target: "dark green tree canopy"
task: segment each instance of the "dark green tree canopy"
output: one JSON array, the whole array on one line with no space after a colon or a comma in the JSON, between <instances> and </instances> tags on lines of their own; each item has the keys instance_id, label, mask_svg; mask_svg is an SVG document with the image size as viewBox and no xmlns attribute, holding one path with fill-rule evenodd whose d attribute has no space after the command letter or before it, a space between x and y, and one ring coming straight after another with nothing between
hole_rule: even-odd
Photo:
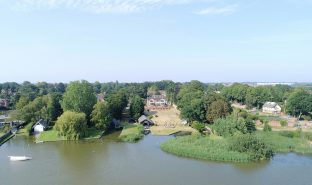
<instances>
[{"instance_id":1,"label":"dark green tree canopy","mask_svg":"<svg viewBox=\"0 0 312 185\"><path fill-rule=\"evenodd\" d=\"M312 95L306 91L302 89L298 89L300 90L297 90L290 95L287 101L286 108L287 113L288 113L294 116L299 116L299 117L303 114L308 114L312 112Z\"/></svg>"},{"instance_id":2,"label":"dark green tree canopy","mask_svg":"<svg viewBox=\"0 0 312 185\"><path fill-rule=\"evenodd\" d=\"M92 118L91 120L94 124L96 128L101 130L106 131L109 127L112 121L112 118L110 109L107 103L105 102L98 102L97 105L96 103L92 112Z\"/></svg>"},{"instance_id":3,"label":"dark green tree canopy","mask_svg":"<svg viewBox=\"0 0 312 185\"><path fill-rule=\"evenodd\" d=\"M133 119L137 120L140 116L144 114L144 109L145 103L143 99L137 95L133 97L132 96L130 103L130 115Z\"/></svg>"},{"instance_id":4,"label":"dark green tree canopy","mask_svg":"<svg viewBox=\"0 0 312 185\"><path fill-rule=\"evenodd\" d=\"M82 112L86 114L87 118L90 118L90 115L93 109L93 107L96 103L96 98L93 87L89 82L82 80L84 81L77 81L71 82L68 86L64 95L63 94L63 99L61 104L64 111L69 111Z\"/></svg>"}]
</instances>

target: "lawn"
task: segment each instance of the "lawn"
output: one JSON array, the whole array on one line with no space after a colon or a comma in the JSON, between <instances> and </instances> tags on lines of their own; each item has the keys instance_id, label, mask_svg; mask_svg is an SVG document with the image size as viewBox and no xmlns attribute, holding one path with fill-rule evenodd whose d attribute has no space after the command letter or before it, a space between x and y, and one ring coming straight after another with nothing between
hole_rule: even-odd
<instances>
[{"instance_id":1,"label":"lawn","mask_svg":"<svg viewBox=\"0 0 312 185\"><path fill-rule=\"evenodd\" d=\"M144 133L144 127L142 125L128 124L124 124L123 127L123 129L119 137L120 141L127 142L133 142L131 143L137 142L144 137L143 131Z\"/></svg>"},{"instance_id":2,"label":"lawn","mask_svg":"<svg viewBox=\"0 0 312 185\"><path fill-rule=\"evenodd\" d=\"M49 130L41 133L38 139L38 141L45 141L43 142L52 141L60 141L69 140L66 137L58 135L58 131L54 130ZM87 133L87 137L83 138L84 139L97 139L101 137L102 133L102 132L94 128L88 128Z\"/></svg>"}]
</instances>

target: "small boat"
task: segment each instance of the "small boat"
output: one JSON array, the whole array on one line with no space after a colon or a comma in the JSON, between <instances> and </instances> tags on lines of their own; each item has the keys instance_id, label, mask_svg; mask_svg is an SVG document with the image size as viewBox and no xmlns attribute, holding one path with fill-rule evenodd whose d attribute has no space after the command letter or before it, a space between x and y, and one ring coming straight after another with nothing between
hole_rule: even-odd
<instances>
[{"instance_id":1,"label":"small boat","mask_svg":"<svg viewBox=\"0 0 312 185\"><path fill-rule=\"evenodd\" d=\"M44 143L44 141L35 141L36 144L40 143Z\"/></svg>"},{"instance_id":2,"label":"small boat","mask_svg":"<svg viewBox=\"0 0 312 185\"><path fill-rule=\"evenodd\" d=\"M33 157L21 156L7 156L9 157L11 161L22 161L31 160L32 158Z\"/></svg>"}]
</instances>

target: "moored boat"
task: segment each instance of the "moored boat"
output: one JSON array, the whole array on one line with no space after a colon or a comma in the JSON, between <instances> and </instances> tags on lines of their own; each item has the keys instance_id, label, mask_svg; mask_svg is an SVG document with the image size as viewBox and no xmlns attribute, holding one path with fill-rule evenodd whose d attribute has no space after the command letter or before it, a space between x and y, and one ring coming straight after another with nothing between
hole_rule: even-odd
<instances>
[{"instance_id":1,"label":"moored boat","mask_svg":"<svg viewBox=\"0 0 312 185\"><path fill-rule=\"evenodd\" d=\"M33 157L21 156L7 156L9 157L11 161L22 161L31 160L32 158Z\"/></svg>"}]
</instances>

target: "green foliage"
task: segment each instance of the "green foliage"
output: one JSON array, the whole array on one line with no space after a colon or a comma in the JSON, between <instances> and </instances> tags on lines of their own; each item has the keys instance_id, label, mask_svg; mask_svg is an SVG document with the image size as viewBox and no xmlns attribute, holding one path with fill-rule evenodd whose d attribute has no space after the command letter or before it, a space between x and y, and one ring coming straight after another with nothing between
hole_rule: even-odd
<instances>
[{"instance_id":1,"label":"green foliage","mask_svg":"<svg viewBox=\"0 0 312 185\"><path fill-rule=\"evenodd\" d=\"M239 135L233 138L230 143L230 150L237 151L241 153L248 153L251 157L253 161L257 161L261 160L270 159L274 154L273 149L266 143L254 135L250 134L246 134L242 135Z\"/></svg>"},{"instance_id":2,"label":"green foliage","mask_svg":"<svg viewBox=\"0 0 312 185\"><path fill-rule=\"evenodd\" d=\"M136 120L138 120L139 117L144 114L144 104L145 106L144 100L139 96L137 95L133 97L132 98L130 102L130 116Z\"/></svg>"},{"instance_id":3,"label":"green foliage","mask_svg":"<svg viewBox=\"0 0 312 185\"><path fill-rule=\"evenodd\" d=\"M204 92L202 91L191 91L191 90L184 94L183 93L183 97L179 92L179 95L178 95L180 98L178 102L178 107L181 112L181 116L189 121L197 121L204 122L206 119L206 109L204 97Z\"/></svg>"},{"instance_id":4,"label":"green foliage","mask_svg":"<svg viewBox=\"0 0 312 185\"><path fill-rule=\"evenodd\" d=\"M121 90L117 92L112 94L109 96L107 101L110 108L112 117L117 119L121 119L122 118L122 114L124 110L127 105L128 101L127 102L126 92Z\"/></svg>"},{"instance_id":5,"label":"green foliage","mask_svg":"<svg viewBox=\"0 0 312 185\"><path fill-rule=\"evenodd\" d=\"M96 104L95 105L91 115L92 119L91 120L94 124L97 129L105 131L108 129L111 123L113 118L112 118L110 109L107 103L105 102L99 102Z\"/></svg>"},{"instance_id":6,"label":"green foliage","mask_svg":"<svg viewBox=\"0 0 312 185\"><path fill-rule=\"evenodd\" d=\"M221 99L218 99L210 104L207 113L206 117L208 121L208 122L212 123L215 120L219 118L224 118L229 115L232 111L231 105L227 102Z\"/></svg>"},{"instance_id":7,"label":"green foliage","mask_svg":"<svg viewBox=\"0 0 312 185\"><path fill-rule=\"evenodd\" d=\"M144 137L144 127L141 125L124 124L122 132L119 137L120 141L133 143L136 142L137 142Z\"/></svg>"},{"instance_id":8,"label":"green foliage","mask_svg":"<svg viewBox=\"0 0 312 185\"><path fill-rule=\"evenodd\" d=\"M196 136L185 136L181 137L178 137L167 141L161 144L161 149L166 152L171 153L179 156L200 159L217 161L232 162L250 162L253 158L247 153L243 153L236 151L230 150L229 143L230 138L228 139L212 139L208 137Z\"/></svg>"},{"instance_id":9,"label":"green foliage","mask_svg":"<svg viewBox=\"0 0 312 185\"><path fill-rule=\"evenodd\" d=\"M83 113L78 113L69 111L65 111L57 120L57 121L55 124L54 129L59 132L59 135L62 136L66 137L69 140L77 140L82 138L86 136L87 132L87 124L86 115Z\"/></svg>"},{"instance_id":10,"label":"green foliage","mask_svg":"<svg viewBox=\"0 0 312 185\"><path fill-rule=\"evenodd\" d=\"M291 94L288 99L287 101L286 108L287 113L292 114L290 115L297 116L306 115L312 112L312 95L307 92L307 91L300 89Z\"/></svg>"},{"instance_id":11,"label":"green foliage","mask_svg":"<svg viewBox=\"0 0 312 185\"><path fill-rule=\"evenodd\" d=\"M247 130L247 132L250 133L255 132L257 130L256 127L255 121L249 118L247 118L245 119L245 123Z\"/></svg>"},{"instance_id":12,"label":"green foliage","mask_svg":"<svg viewBox=\"0 0 312 185\"><path fill-rule=\"evenodd\" d=\"M40 119L43 119L49 122L52 122L56 120L59 115L61 115L62 111L60 104L60 102L61 96L57 94L52 93L41 97L38 97L24 106L20 109L18 111L18 116L17 114L18 119L20 119L28 123L34 123Z\"/></svg>"},{"instance_id":13,"label":"green foliage","mask_svg":"<svg viewBox=\"0 0 312 185\"><path fill-rule=\"evenodd\" d=\"M202 133L204 130L205 132L205 124L195 121L194 121L191 126L191 127L195 129L199 132Z\"/></svg>"},{"instance_id":14,"label":"green foliage","mask_svg":"<svg viewBox=\"0 0 312 185\"><path fill-rule=\"evenodd\" d=\"M282 127L286 127L288 124L289 123L285 120L280 120L280 124Z\"/></svg>"},{"instance_id":15,"label":"green foliage","mask_svg":"<svg viewBox=\"0 0 312 185\"><path fill-rule=\"evenodd\" d=\"M311 115L310 114L308 115L302 115L302 119L306 120L307 121L312 121Z\"/></svg>"},{"instance_id":16,"label":"green foliage","mask_svg":"<svg viewBox=\"0 0 312 185\"><path fill-rule=\"evenodd\" d=\"M267 123L269 122L265 122L264 125L263 130L264 132L268 132L272 131L272 127Z\"/></svg>"},{"instance_id":17,"label":"green foliage","mask_svg":"<svg viewBox=\"0 0 312 185\"><path fill-rule=\"evenodd\" d=\"M302 154L312 154L312 147L311 147L309 142L307 141L309 137L309 133L304 133L304 136L297 136L300 131L296 131L296 132L292 134L296 135L294 137L284 136L283 136L285 132L256 132L257 137L264 141L265 143L269 143L275 152L294 152Z\"/></svg>"},{"instance_id":18,"label":"green foliage","mask_svg":"<svg viewBox=\"0 0 312 185\"><path fill-rule=\"evenodd\" d=\"M232 136L236 134L239 134L244 133L242 134L248 133L248 129L246 125L246 121L242 118L238 118L233 116L228 116L228 117L220 119L217 119L214 123L213 127L216 132L219 136L228 137Z\"/></svg>"},{"instance_id":19,"label":"green foliage","mask_svg":"<svg viewBox=\"0 0 312 185\"><path fill-rule=\"evenodd\" d=\"M89 118L94 106L96 103L96 97L94 93L93 87L89 82L85 81L74 81L69 84L64 95L63 94L63 99L61 104L64 111L84 112L88 119Z\"/></svg>"}]
</instances>

